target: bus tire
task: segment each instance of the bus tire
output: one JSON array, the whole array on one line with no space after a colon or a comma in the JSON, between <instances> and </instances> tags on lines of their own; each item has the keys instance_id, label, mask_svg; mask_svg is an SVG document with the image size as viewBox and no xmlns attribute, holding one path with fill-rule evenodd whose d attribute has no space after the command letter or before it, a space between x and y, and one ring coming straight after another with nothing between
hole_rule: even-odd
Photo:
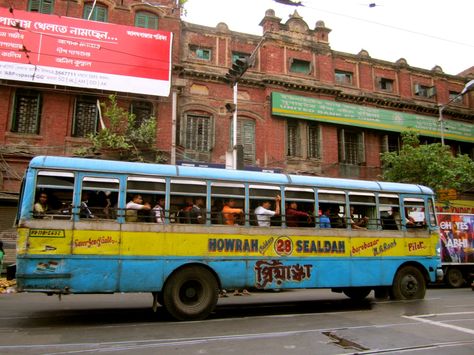
<instances>
[{"instance_id":1,"label":"bus tire","mask_svg":"<svg viewBox=\"0 0 474 355\"><path fill-rule=\"evenodd\" d=\"M446 273L445 280L445 281L450 287L454 288L458 288L463 286L465 282L464 276L463 275L460 269L455 267L449 267Z\"/></svg>"},{"instance_id":2,"label":"bus tire","mask_svg":"<svg viewBox=\"0 0 474 355\"><path fill-rule=\"evenodd\" d=\"M353 300L362 300L366 298L368 296L372 289L369 287L351 287L349 288L345 288L344 287L343 292L345 295Z\"/></svg>"},{"instance_id":3,"label":"bus tire","mask_svg":"<svg viewBox=\"0 0 474 355\"><path fill-rule=\"evenodd\" d=\"M166 283L163 292L163 305L169 315L176 320L200 320L204 319L213 311L218 300L218 284L216 279L210 271L202 267L193 266L184 268L172 274Z\"/></svg>"},{"instance_id":4,"label":"bus tire","mask_svg":"<svg viewBox=\"0 0 474 355\"><path fill-rule=\"evenodd\" d=\"M423 299L425 295L426 291L426 282L420 270L413 266L404 266L396 273L391 290L391 298L395 300L402 300Z\"/></svg>"}]
</instances>

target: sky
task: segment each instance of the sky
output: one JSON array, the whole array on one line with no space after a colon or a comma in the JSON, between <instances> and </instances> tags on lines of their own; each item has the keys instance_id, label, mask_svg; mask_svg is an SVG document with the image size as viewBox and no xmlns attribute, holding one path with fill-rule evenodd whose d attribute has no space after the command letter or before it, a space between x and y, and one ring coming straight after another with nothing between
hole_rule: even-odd
<instances>
[{"instance_id":1,"label":"sky","mask_svg":"<svg viewBox=\"0 0 474 355\"><path fill-rule=\"evenodd\" d=\"M376 1L354 0L300 0L304 6L297 7L280 4L272 0L188 0L185 5L186 13L184 20L191 23L213 27L222 22L226 23L231 31L262 35L262 27L258 25L264 17L267 9L275 9L275 15L285 23L296 9L311 29L314 29L317 21L322 20L332 30L328 37L332 50L354 54L358 53L364 48L372 58L395 62L401 58L405 58L410 66L430 70L436 65L440 66L445 73L454 75L474 66L474 0L384 0Z\"/></svg>"}]
</instances>

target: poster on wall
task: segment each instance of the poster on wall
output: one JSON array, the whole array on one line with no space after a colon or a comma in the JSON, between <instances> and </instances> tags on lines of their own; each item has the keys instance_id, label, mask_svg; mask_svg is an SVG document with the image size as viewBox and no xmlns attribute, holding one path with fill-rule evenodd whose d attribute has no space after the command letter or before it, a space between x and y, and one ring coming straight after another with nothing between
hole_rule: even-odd
<instances>
[{"instance_id":1,"label":"poster on wall","mask_svg":"<svg viewBox=\"0 0 474 355\"><path fill-rule=\"evenodd\" d=\"M450 214L438 213L437 215L440 228L441 256L443 263L474 263L474 214Z\"/></svg>"},{"instance_id":2,"label":"poster on wall","mask_svg":"<svg viewBox=\"0 0 474 355\"><path fill-rule=\"evenodd\" d=\"M6 8L0 8L0 78L4 79L76 87L161 96L168 96L170 91L171 73L172 33L168 32L80 19L15 10L11 12Z\"/></svg>"}]
</instances>

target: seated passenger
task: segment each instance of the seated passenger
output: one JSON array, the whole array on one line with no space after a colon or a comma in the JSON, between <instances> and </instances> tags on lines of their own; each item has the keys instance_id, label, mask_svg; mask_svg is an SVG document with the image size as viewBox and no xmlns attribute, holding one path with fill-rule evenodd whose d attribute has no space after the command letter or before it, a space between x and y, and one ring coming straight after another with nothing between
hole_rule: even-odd
<instances>
[{"instance_id":1,"label":"seated passenger","mask_svg":"<svg viewBox=\"0 0 474 355\"><path fill-rule=\"evenodd\" d=\"M151 206L147 203L143 203L143 199L141 195L139 194L135 194L130 202L127 203L126 208L126 221L129 222L134 222L138 221L138 211L142 210L146 211L150 211L151 210Z\"/></svg>"},{"instance_id":2,"label":"seated passenger","mask_svg":"<svg viewBox=\"0 0 474 355\"><path fill-rule=\"evenodd\" d=\"M196 224L205 224L206 222L206 212L204 199L202 197L198 197L194 199L194 203L190 212L191 223Z\"/></svg>"},{"instance_id":3,"label":"seated passenger","mask_svg":"<svg viewBox=\"0 0 474 355\"><path fill-rule=\"evenodd\" d=\"M255 209L255 213L257 220L258 225L268 227L271 225L271 217L276 216L280 214L280 204L281 198L278 194L275 198L275 210L270 210L271 204L271 200L266 200L262 202L260 206Z\"/></svg>"},{"instance_id":4,"label":"seated passenger","mask_svg":"<svg viewBox=\"0 0 474 355\"><path fill-rule=\"evenodd\" d=\"M366 227L368 223L369 219L366 215L362 218L356 221L354 215L354 207L351 206L350 209L350 218L351 228L356 229L367 229Z\"/></svg>"},{"instance_id":5,"label":"seated passenger","mask_svg":"<svg viewBox=\"0 0 474 355\"><path fill-rule=\"evenodd\" d=\"M322 228L331 228L331 224L329 216L330 216L330 208L328 207L324 208L323 209L322 215L319 218L319 227Z\"/></svg>"},{"instance_id":6,"label":"seated passenger","mask_svg":"<svg viewBox=\"0 0 474 355\"><path fill-rule=\"evenodd\" d=\"M156 206L152 209L152 213L153 212L155 217L156 223L160 224L164 224L165 220L165 213L164 209L165 203L165 199L164 197L160 197L157 202Z\"/></svg>"},{"instance_id":7,"label":"seated passenger","mask_svg":"<svg viewBox=\"0 0 474 355\"><path fill-rule=\"evenodd\" d=\"M330 208L330 217L329 215L330 220L331 228L346 228L345 224L343 220L339 215L339 207L337 206Z\"/></svg>"},{"instance_id":8,"label":"seated passenger","mask_svg":"<svg viewBox=\"0 0 474 355\"><path fill-rule=\"evenodd\" d=\"M80 218L92 218L96 217L94 216L89 208L88 204L89 202L89 193L87 192L83 192L80 206Z\"/></svg>"},{"instance_id":9,"label":"seated passenger","mask_svg":"<svg viewBox=\"0 0 474 355\"><path fill-rule=\"evenodd\" d=\"M33 217L36 218L44 218L44 217L47 212L49 208L47 204L48 197L46 193L42 192L44 193L40 193L38 200L34 205L33 210Z\"/></svg>"}]
</instances>

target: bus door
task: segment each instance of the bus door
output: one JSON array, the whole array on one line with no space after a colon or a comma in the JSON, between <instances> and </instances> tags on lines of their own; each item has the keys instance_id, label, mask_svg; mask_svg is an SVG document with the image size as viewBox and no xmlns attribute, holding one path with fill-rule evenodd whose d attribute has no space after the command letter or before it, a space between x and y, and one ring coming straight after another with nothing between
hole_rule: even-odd
<instances>
[{"instance_id":1,"label":"bus door","mask_svg":"<svg viewBox=\"0 0 474 355\"><path fill-rule=\"evenodd\" d=\"M73 215L72 257L71 261L74 272L74 287L82 292L93 292L97 291L106 292L116 291L118 287L118 274L120 247L120 225L117 220L122 217L117 208L120 194L120 177L102 174L79 173L77 177L72 211Z\"/></svg>"}]
</instances>

